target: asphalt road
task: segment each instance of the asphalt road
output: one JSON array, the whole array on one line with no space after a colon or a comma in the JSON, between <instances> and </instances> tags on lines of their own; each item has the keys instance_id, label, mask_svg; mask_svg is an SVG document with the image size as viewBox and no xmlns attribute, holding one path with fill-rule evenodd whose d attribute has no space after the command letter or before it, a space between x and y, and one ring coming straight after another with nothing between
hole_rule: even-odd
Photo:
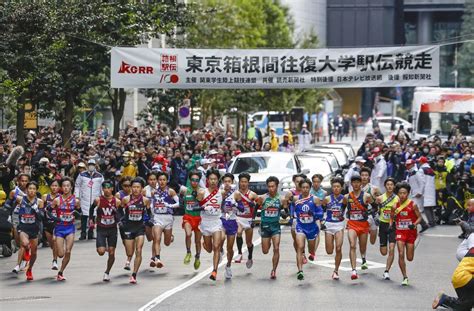
<instances>
[{"instance_id":1,"label":"asphalt road","mask_svg":"<svg viewBox=\"0 0 474 311\"><path fill-rule=\"evenodd\" d=\"M184 238L180 217L175 217L175 242L162 251L163 269L149 268L148 261L151 255L151 243L146 243L144 249L144 261L138 276L138 285L128 284L129 273L122 269L125 259L124 247L119 243L116 263L111 272L111 282L103 283L102 277L107 257L99 257L95 251L95 241L75 241L71 262L64 274L67 279L64 283L55 281L55 271L50 270L51 252L46 248L40 249L38 259L34 269L34 282L27 282L23 273L15 275L9 271L15 266L16 254L9 258L0 258L0 310L139 310L182 310L190 308L197 310L253 310L265 308L272 310L308 309L337 310L429 310L434 296L440 289L454 295L450 281L452 273L456 266L455 251L458 244L458 228L444 226L431 229L422 236L416 250L414 262L408 264L409 287L401 287L401 276L396 260L391 272L392 281L382 281L385 259L378 253L378 243L369 246L367 258L371 263L369 270L360 271L360 280L351 281L349 269L348 254L349 247L346 237L343 247L343 263L340 274L341 278L338 282L331 279L333 257L325 254L323 240L318 249L316 262L305 265L305 281L297 281L296 276L295 254L288 228L284 228L282 235L280 264L276 280L270 280L271 255L262 255L260 245L254 250L254 267L246 269L245 262L233 265L234 279L225 281L223 265L219 270L218 279L215 283L208 279L211 265L211 254L202 254L202 267L196 272L191 265L185 266L182 261L185 255ZM259 237L255 228L255 244Z\"/></svg>"}]
</instances>

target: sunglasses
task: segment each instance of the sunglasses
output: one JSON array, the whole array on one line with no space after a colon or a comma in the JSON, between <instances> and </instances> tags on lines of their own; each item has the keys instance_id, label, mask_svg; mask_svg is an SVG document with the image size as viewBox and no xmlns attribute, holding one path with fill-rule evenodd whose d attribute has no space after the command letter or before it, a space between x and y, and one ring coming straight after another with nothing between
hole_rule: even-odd
<instances>
[{"instance_id":1,"label":"sunglasses","mask_svg":"<svg viewBox=\"0 0 474 311\"><path fill-rule=\"evenodd\" d=\"M196 178L191 178L190 181L193 182L198 182L201 180Z\"/></svg>"}]
</instances>

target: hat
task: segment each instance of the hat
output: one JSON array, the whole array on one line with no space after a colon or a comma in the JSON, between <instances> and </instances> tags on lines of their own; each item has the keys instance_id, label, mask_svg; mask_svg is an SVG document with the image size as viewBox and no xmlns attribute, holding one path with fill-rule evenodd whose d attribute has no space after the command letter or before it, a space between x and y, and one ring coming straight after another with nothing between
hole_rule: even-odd
<instances>
[{"instance_id":1,"label":"hat","mask_svg":"<svg viewBox=\"0 0 474 311\"><path fill-rule=\"evenodd\" d=\"M428 163L428 159L424 156L420 157L417 161L418 163L423 164Z\"/></svg>"},{"instance_id":2,"label":"hat","mask_svg":"<svg viewBox=\"0 0 474 311\"><path fill-rule=\"evenodd\" d=\"M210 163L209 159L202 159L200 162L201 166L202 165L210 164L211 162Z\"/></svg>"},{"instance_id":3,"label":"hat","mask_svg":"<svg viewBox=\"0 0 474 311\"><path fill-rule=\"evenodd\" d=\"M50 162L48 158L44 157L40 159L39 162L40 163L49 163Z\"/></svg>"},{"instance_id":4,"label":"hat","mask_svg":"<svg viewBox=\"0 0 474 311\"><path fill-rule=\"evenodd\" d=\"M91 160L88 160L87 164L90 165L95 165L96 163L97 162L93 159L89 159Z\"/></svg>"},{"instance_id":5,"label":"hat","mask_svg":"<svg viewBox=\"0 0 474 311\"><path fill-rule=\"evenodd\" d=\"M50 168L57 168L57 165L55 163L51 163L47 166Z\"/></svg>"},{"instance_id":6,"label":"hat","mask_svg":"<svg viewBox=\"0 0 474 311\"><path fill-rule=\"evenodd\" d=\"M408 159L405 164L405 166L408 166L416 164L414 163L416 162L412 159Z\"/></svg>"},{"instance_id":7,"label":"hat","mask_svg":"<svg viewBox=\"0 0 474 311\"><path fill-rule=\"evenodd\" d=\"M131 157L131 152L127 151L125 151L122 156L125 157Z\"/></svg>"},{"instance_id":8,"label":"hat","mask_svg":"<svg viewBox=\"0 0 474 311\"><path fill-rule=\"evenodd\" d=\"M275 128L272 128L269 130L275 132L276 131Z\"/></svg>"},{"instance_id":9,"label":"hat","mask_svg":"<svg viewBox=\"0 0 474 311\"><path fill-rule=\"evenodd\" d=\"M79 162L77 166L79 167L86 168L86 166L84 162Z\"/></svg>"},{"instance_id":10,"label":"hat","mask_svg":"<svg viewBox=\"0 0 474 311\"><path fill-rule=\"evenodd\" d=\"M365 163L366 161L362 156L358 156L355 158L355 162L358 162Z\"/></svg>"},{"instance_id":11,"label":"hat","mask_svg":"<svg viewBox=\"0 0 474 311\"><path fill-rule=\"evenodd\" d=\"M302 127L305 128L308 126L305 124L303 124Z\"/></svg>"},{"instance_id":12,"label":"hat","mask_svg":"<svg viewBox=\"0 0 474 311\"><path fill-rule=\"evenodd\" d=\"M289 128L289 126L287 125L283 128L286 130L290 129Z\"/></svg>"},{"instance_id":13,"label":"hat","mask_svg":"<svg viewBox=\"0 0 474 311\"><path fill-rule=\"evenodd\" d=\"M208 154L210 155L214 155L219 153L217 151L213 149L214 150L210 150Z\"/></svg>"},{"instance_id":14,"label":"hat","mask_svg":"<svg viewBox=\"0 0 474 311\"><path fill-rule=\"evenodd\" d=\"M284 132L283 137L289 137L289 136L286 132L285 134Z\"/></svg>"}]
</instances>

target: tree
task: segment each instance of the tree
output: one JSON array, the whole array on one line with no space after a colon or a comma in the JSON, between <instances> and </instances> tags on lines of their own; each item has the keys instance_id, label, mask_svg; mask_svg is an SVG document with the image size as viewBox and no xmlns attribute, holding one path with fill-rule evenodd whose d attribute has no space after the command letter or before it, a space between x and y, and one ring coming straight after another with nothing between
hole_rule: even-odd
<instances>
[{"instance_id":1,"label":"tree","mask_svg":"<svg viewBox=\"0 0 474 311\"><path fill-rule=\"evenodd\" d=\"M458 72L459 76L460 85L464 87L474 87L474 42L464 42L459 52ZM461 35L465 40L473 38L472 31L474 28L474 0L470 0L465 2L465 9L463 17L463 22L461 31Z\"/></svg>"}]
</instances>

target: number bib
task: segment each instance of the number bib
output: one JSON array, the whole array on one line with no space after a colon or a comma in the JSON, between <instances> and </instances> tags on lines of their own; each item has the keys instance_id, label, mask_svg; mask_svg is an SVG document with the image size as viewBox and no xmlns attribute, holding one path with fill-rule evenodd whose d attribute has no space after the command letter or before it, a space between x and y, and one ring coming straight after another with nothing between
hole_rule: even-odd
<instances>
[{"instance_id":1,"label":"number bib","mask_svg":"<svg viewBox=\"0 0 474 311\"><path fill-rule=\"evenodd\" d=\"M389 210L384 210L382 215L383 219L388 220L390 220L391 216L391 211Z\"/></svg>"},{"instance_id":2,"label":"number bib","mask_svg":"<svg viewBox=\"0 0 474 311\"><path fill-rule=\"evenodd\" d=\"M412 221L410 220L406 220L402 221L399 221L397 225L397 229L402 230L408 230L410 225L412 225Z\"/></svg>"},{"instance_id":3,"label":"number bib","mask_svg":"<svg viewBox=\"0 0 474 311\"><path fill-rule=\"evenodd\" d=\"M165 203L158 202L154 204L154 213L157 214L165 214L167 213L167 209L164 204Z\"/></svg>"},{"instance_id":4,"label":"number bib","mask_svg":"<svg viewBox=\"0 0 474 311\"><path fill-rule=\"evenodd\" d=\"M307 224L314 223L314 217L306 213L302 213L299 215L299 219L302 224Z\"/></svg>"},{"instance_id":5,"label":"number bib","mask_svg":"<svg viewBox=\"0 0 474 311\"><path fill-rule=\"evenodd\" d=\"M206 215L213 216L218 216L220 212L220 206L218 206L208 205L204 211Z\"/></svg>"},{"instance_id":6,"label":"number bib","mask_svg":"<svg viewBox=\"0 0 474 311\"><path fill-rule=\"evenodd\" d=\"M129 208L129 213L128 217L130 221L141 221L143 217L143 213L142 209L136 207L136 205L130 205Z\"/></svg>"},{"instance_id":7,"label":"number bib","mask_svg":"<svg viewBox=\"0 0 474 311\"><path fill-rule=\"evenodd\" d=\"M103 215L101 218L101 224L106 225L106 226L113 225L115 222L115 217L111 215Z\"/></svg>"},{"instance_id":8,"label":"number bib","mask_svg":"<svg viewBox=\"0 0 474 311\"><path fill-rule=\"evenodd\" d=\"M332 219L337 220L339 220L341 218L342 214L340 210L338 209L331 209L332 217Z\"/></svg>"},{"instance_id":9,"label":"number bib","mask_svg":"<svg viewBox=\"0 0 474 311\"><path fill-rule=\"evenodd\" d=\"M60 217L59 217L62 222L71 222L75 219L74 218L73 212L69 211L64 211L63 214L62 212Z\"/></svg>"},{"instance_id":10,"label":"number bib","mask_svg":"<svg viewBox=\"0 0 474 311\"><path fill-rule=\"evenodd\" d=\"M36 220L36 218L34 214L22 214L20 218L20 222L24 224L34 224Z\"/></svg>"},{"instance_id":11,"label":"number bib","mask_svg":"<svg viewBox=\"0 0 474 311\"><path fill-rule=\"evenodd\" d=\"M278 217L278 212L279 212L278 208L273 207L269 207L265 209L265 217L274 218L274 217Z\"/></svg>"},{"instance_id":12,"label":"number bib","mask_svg":"<svg viewBox=\"0 0 474 311\"><path fill-rule=\"evenodd\" d=\"M353 210L352 212L351 210L350 216L350 220L359 221L364 219L364 217L361 211Z\"/></svg>"}]
</instances>

